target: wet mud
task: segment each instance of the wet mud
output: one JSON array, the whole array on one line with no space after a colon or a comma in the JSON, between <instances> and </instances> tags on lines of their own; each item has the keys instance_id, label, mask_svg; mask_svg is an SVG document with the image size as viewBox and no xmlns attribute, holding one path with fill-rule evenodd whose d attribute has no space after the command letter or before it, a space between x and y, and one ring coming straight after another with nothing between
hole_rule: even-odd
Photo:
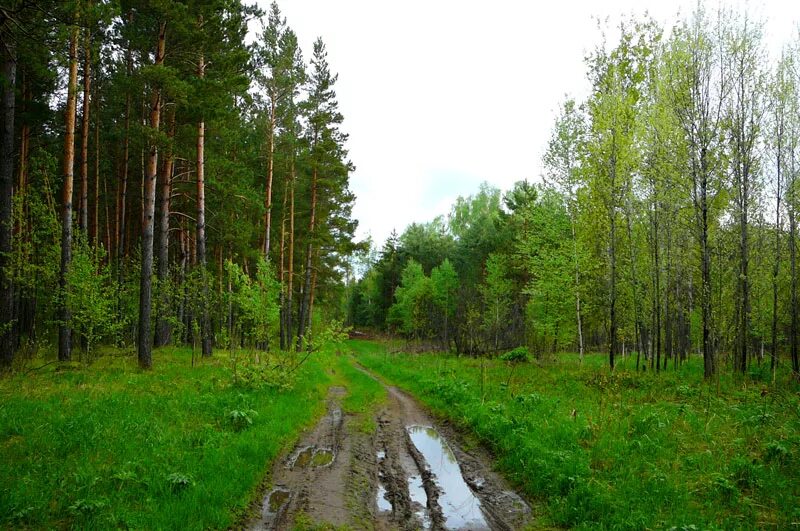
<instances>
[{"instance_id":1,"label":"wet mud","mask_svg":"<svg viewBox=\"0 0 800 531\"><path fill-rule=\"evenodd\" d=\"M357 429L353 417L342 413L340 402L346 390L334 387L329 393L327 414L301 440L295 448L273 471L272 487L264 498L259 517L248 524L250 529L292 529L299 514L316 522L357 529L398 530L513 530L526 528L534 516L530 506L508 486L505 480L493 471L491 456L479 449L463 450L458 433L432 419L409 395L394 387L387 387L388 399L374 412L377 429L369 434Z\"/></svg>"}]
</instances>

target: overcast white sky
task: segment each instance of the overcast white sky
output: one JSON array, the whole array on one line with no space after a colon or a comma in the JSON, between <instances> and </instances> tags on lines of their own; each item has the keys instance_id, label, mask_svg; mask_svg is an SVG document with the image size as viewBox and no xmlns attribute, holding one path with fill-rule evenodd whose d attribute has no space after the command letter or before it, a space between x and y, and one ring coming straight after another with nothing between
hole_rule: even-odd
<instances>
[{"instance_id":1,"label":"overcast white sky","mask_svg":"<svg viewBox=\"0 0 800 531\"><path fill-rule=\"evenodd\" d=\"M413 221L427 221L446 212L458 196L473 194L483 180L505 190L521 179L539 180L540 161L557 109L567 93L580 99L588 92L583 57L601 41L595 18L608 19L612 28L624 15L648 13L667 27L672 26L678 12L690 14L697 1L617 0L552 0L548 2L497 0L482 2L467 0L278 0L281 10L299 37L305 60L309 59L314 39L320 35L327 45L331 69L340 75L336 88L351 158L357 169L351 177L351 188L357 197L353 215L359 220L359 237L370 235L380 246L394 227L399 233ZM767 44L773 54L796 35L800 9L798 0L767 0L744 2L730 0L722 4L749 10L752 15L765 19ZM270 0L258 0L266 11ZM705 4L712 10L719 4L714 1Z\"/></svg>"}]
</instances>

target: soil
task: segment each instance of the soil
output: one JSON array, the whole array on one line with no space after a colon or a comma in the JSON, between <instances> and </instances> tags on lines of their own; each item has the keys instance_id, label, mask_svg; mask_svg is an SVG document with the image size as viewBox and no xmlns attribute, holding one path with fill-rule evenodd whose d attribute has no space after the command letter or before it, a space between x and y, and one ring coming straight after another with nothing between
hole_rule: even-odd
<instances>
[{"instance_id":1,"label":"soil","mask_svg":"<svg viewBox=\"0 0 800 531\"><path fill-rule=\"evenodd\" d=\"M514 530L524 528L534 518L530 506L510 488L506 481L492 470L492 459L486 451L462 444L459 434L443 423L438 423L405 392L387 385L387 401L373 413L376 427L373 433L364 433L356 416L343 413L340 403L346 391L335 386L329 390L327 414L300 441L293 451L274 466L272 486L263 499L260 517L247 525L251 529L291 529L299 519L355 529L398 530L434 529L475 530Z\"/></svg>"}]
</instances>

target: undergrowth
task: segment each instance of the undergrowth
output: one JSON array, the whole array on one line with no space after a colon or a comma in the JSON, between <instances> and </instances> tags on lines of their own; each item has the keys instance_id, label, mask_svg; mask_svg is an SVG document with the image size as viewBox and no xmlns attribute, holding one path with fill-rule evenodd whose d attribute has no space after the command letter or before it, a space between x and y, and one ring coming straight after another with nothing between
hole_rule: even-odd
<instances>
[{"instance_id":1,"label":"undergrowth","mask_svg":"<svg viewBox=\"0 0 800 531\"><path fill-rule=\"evenodd\" d=\"M91 366L47 366L38 371L0 379L0 528L87 528L186 529L226 528L234 524L252 499L272 460L324 410L324 398L331 379L325 368L332 363L332 354L318 353L298 369L290 390L284 386L234 384L227 352L219 352L210 360L194 360L190 350L165 348L156 352L153 371L140 372L134 356L104 356Z\"/></svg>"}]
</instances>

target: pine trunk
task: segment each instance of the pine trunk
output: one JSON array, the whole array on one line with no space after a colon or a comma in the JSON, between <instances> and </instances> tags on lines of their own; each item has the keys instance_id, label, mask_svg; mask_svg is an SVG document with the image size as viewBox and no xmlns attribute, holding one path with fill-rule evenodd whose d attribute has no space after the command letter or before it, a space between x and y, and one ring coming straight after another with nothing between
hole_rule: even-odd
<instances>
[{"instance_id":1,"label":"pine trunk","mask_svg":"<svg viewBox=\"0 0 800 531\"><path fill-rule=\"evenodd\" d=\"M306 260L304 273L303 298L301 302L298 320L298 333L297 350L302 349L306 332L307 323L310 313L312 273L312 260L314 247L312 243L315 231L317 198L317 170L315 167L312 173L311 200L308 241L306 251Z\"/></svg>"},{"instance_id":2,"label":"pine trunk","mask_svg":"<svg viewBox=\"0 0 800 531\"><path fill-rule=\"evenodd\" d=\"M16 81L16 55L12 42L0 42L2 57L2 98L0 102L0 117L2 121L2 138L0 138L0 368L7 369L11 367L14 353L13 320L14 297L12 280L10 272L10 260L12 249L13 213L14 151L15 79Z\"/></svg>"},{"instance_id":3,"label":"pine trunk","mask_svg":"<svg viewBox=\"0 0 800 531\"><path fill-rule=\"evenodd\" d=\"M169 240L170 218L170 205L172 189L172 179L174 164L174 151L171 144L175 134L175 109L173 105L169 117L168 144L162 165L160 189L160 204L157 245L157 275L161 291L159 299L158 315L156 325L154 345L158 347L166 345L170 342L171 334L170 326L167 317L170 312L169 290L165 288L169 275Z\"/></svg>"},{"instance_id":4,"label":"pine trunk","mask_svg":"<svg viewBox=\"0 0 800 531\"><path fill-rule=\"evenodd\" d=\"M101 231L99 223L100 199L100 116L99 112L100 106L98 84L95 80L95 116L94 139L95 148L94 167L94 189L93 216L90 234L96 248L100 246L101 236Z\"/></svg>"},{"instance_id":5,"label":"pine trunk","mask_svg":"<svg viewBox=\"0 0 800 531\"><path fill-rule=\"evenodd\" d=\"M86 237L88 229L88 196L89 192L88 165L89 140L90 126L91 92L91 48L89 32L87 28L84 34L84 54L83 77L82 123L81 128L81 154L79 211L79 229Z\"/></svg>"},{"instance_id":6,"label":"pine trunk","mask_svg":"<svg viewBox=\"0 0 800 531\"><path fill-rule=\"evenodd\" d=\"M138 360L141 368L149 370L152 366L152 339L150 322L152 310L152 276L154 225L156 183L158 164L158 147L156 142L152 141L149 150L143 187L142 238L142 257L140 291ZM155 133L160 126L161 102L160 88L154 88L151 95L150 108L150 127ZM154 64L158 66L163 64L165 51L166 23L162 21L160 25L157 48Z\"/></svg>"},{"instance_id":7,"label":"pine trunk","mask_svg":"<svg viewBox=\"0 0 800 531\"><path fill-rule=\"evenodd\" d=\"M286 227L288 219L288 199L289 179L288 176L284 181L284 190L282 204L281 235L280 240L279 266L280 270L280 313L279 338L281 350L286 350L288 337L286 326L286 275L287 271L286 266Z\"/></svg>"},{"instance_id":8,"label":"pine trunk","mask_svg":"<svg viewBox=\"0 0 800 531\"><path fill-rule=\"evenodd\" d=\"M64 174L62 216L61 258L59 284L62 297L60 302L59 349L59 361L67 361L71 360L72 332L70 326L70 312L65 300L67 285L67 277L71 261L72 227L72 205L74 170L76 105L77 93L77 66L78 30L77 26L73 26L70 31L69 48L69 58L64 150L63 165Z\"/></svg>"},{"instance_id":9,"label":"pine trunk","mask_svg":"<svg viewBox=\"0 0 800 531\"><path fill-rule=\"evenodd\" d=\"M129 90L126 92L124 130L125 128L123 147L123 166L120 186L119 201L117 216L116 234L118 279L120 285L122 282L122 260L125 254L126 232L127 195L130 161L130 121L132 106L132 98ZM130 44L129 42L126 52L126 72L129 80L132 75L133 65ZM127 17L127 24L131 25L133 21L133 14L130 10Z\"/></svg>"},{"instance_id":10,"label":"pine trunk","mask_svg":"<svg viewBox=\"0 0 800 531\"><path fill-rule=\"evenodd\" d=\"M202 355L209 358L212 354L212 345L210 325L208 311L208 298L209 292L207 274L205 219L204 157L205 122L201 119L197 124L196 164L197 186L197 258L198 264L201 269L203 297L203 304L200 312L201 316L201 337ZM205 71L204 55L200 55L198 65L198 75L200 79L204 79Z\"/></svg>"},{"instance_id":11,"label":"pine trunk","mask_svg":"<svg viewBox=\"0 0 800 531\"><path fill-rule=\"evenodd\" d=\"M287 348L291 348L293 325L293 299L294 259L295 237L295 199L294 195L295 181L295 168L293 159L290 172L289 207L289 230L288 257L287 261L288 265L287 282L286 315L286 326Z\"/></svg>"},{"instance_id":12,"label":"pine trunk","mask_svg":"<svg viewBox=\"0 0 800 531\"><path fill-rule=\"evenodd\" d=\"M274 93L271 97L269 124L268 157L268 171L265 195L265 225L264 254L265 260L269 261L269 257L271 242L272 198L272 192L274 165L275 132L276 118L276 106Z\"/></svg>"}]
</instances>

